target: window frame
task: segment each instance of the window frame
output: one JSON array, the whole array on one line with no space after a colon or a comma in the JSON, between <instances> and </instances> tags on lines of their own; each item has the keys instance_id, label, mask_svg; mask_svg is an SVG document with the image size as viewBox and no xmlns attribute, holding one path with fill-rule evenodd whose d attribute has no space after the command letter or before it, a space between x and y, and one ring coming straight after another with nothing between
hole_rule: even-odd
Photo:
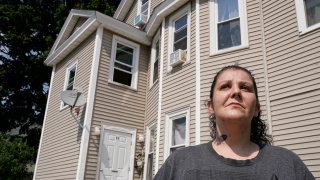
<instances>
[{"instance_id":1,"label":"window frame","mask_svg":"<svg viewBox=\"0 0 320 180\"><path fill-rule=\"evenodd\" d=\"M308 27L307 23L307 19L306 14L307 12L305 8L304 0L295 0L296 9L297 19L299 34L302 35L306 33L310 32L319 28L320 28L320 22Z\"/></svg>"},{"instance_id":2,"label":"window frame","mask_svg":"<svg viewBox=\"0 0 320 180\"><path fill-rule=\"evenodd\" d=\"M65 79L64 84L63 91L67 90L67 88L69 84L68 81L69 83L70 74L71 70L75 69L75 74L73 80L73 86L72 90L75 89L75 82L77 75L77 69L78 61L77 61L73 63L72 64L67 66L65 75ZM65 105L63 101L61 100L60 110L62 110L68 107L68 105Z\"/></svg>"},{"instance_id":3,"label":"window frame","mask_svg":"<svg viewBox=\"0 0 320 180\"><path fill-rule=\"evenodd\" d=\"M138 0L137 13L137 15L140 15L142 12L142 1L144 0ZM150 3L151 5L150 0L148 0L147 4L148 2L147 16L147 21L149 19L150 13Z\"/></svg>"},{"instance_id":4,"label":"window frame","mask_svg":"<svg viewBox=\"0 0 320 180\"><path fill-rule=\"evenodd\" d=\"M185 142L184 146L187 147L190 145L190 134L189 136L190 130L190 108L183 108L166 114L166 128L165 135L166 133L165 148L164 157L166 158L170 155L170 151L173 146L171 146L172 142L172 122L177 119L185 116L186 118L186 129L185 134L186 132L185 138Z\"/></svg>"},{"instance_id":5,"label":"window frame","mask_svg":"<svg viewBox=\"0 0 320 180\"><path fill-rule=\"evenodd\" d=\"M247 11L246 0L237 0L238 2L238 7L240 22L240 28L241 44L237 46L230 47L223 49L218 50L218 12L218 0L210 0L209 3L210 9L209 7L210 21L210 33L211 31L210 35L210 56L237 50L247 48L249 47L248 30L247 15Z\"/></svg>"},{"instance_id":6,"label":"window frame","mask_svg":"<svg viewBox=\"0 0 320 180\"><path fill-rule=\"evenodd\" d=\"M150 148L151 133L152 129L156 134L156 126L157 128L156 123L152 123L152 124L146 127L146 136L145 155L144 170L144 174L143 179L145 180L147 179L148 163L149 163L148 161L148 157L150 153L149 154ZM153 157L155 157L155 147L153 150ZM152 165L152 167L155 162L154 160ZM154 172L155 169L153 169L152 172ZM156 119L155 122L157 121ZM152 175L153 178L153 173ZM154 140L156 140L155 138Z\"/></svg>"},{"instance_id":7,"label":"window frame","mask_svg":"<svg viewBox=\"0 0 320 180\"><path fill-rule=\"evenodd\" d=\"M185 50L187 55L186 58L186 62L183 64L185 64L190 61L190 49L191 31L191 6L189 2L187 5L186 5L177 12L171 16L170 15L169 22L169 29L168 48L168 60L167 67L168 71L171 71L172 69L169 62L170 60L170 54L175 51L173 51L174 45L174 36L175 28L174 26L176 21L183 17L183 16L187 15L187 49Z\"/></svg>"},{"instance_id":8,"label":"window frame","mask_svg":"<svg viewBox=\"0 0 320 180\"><path fill-rule=\"evenodd\" d=\"M140 51L140 45L116 35L113 35L112 44L111 56L110 67L109 78L108 82L114 84L124 87L129 88L135 90L137 90L138 74L139 59ZM119 42L120 44L128 47L133 49L132 71L131 84L131 86L126 85L118 82L113 81L114 73L114 67L117 50L117 45Z\"/></svg>"},{"instance_id":9,"label":"window frame","mask_svg":"<svg viewBox=\"0 0 320 180\"><path fill-rule=\"evenodd\" d=\"M157 83L159 79L159 69L161 52L160 51L161 39L160 30L159 30L154 37L153 41L152 42L151 52L150 69L149 88L150 90L153 86L153 85ZM156 80L154 81L153 82L154 76L154 64L156 61L157 59L158 61L158 76ZM156 56L157 52L156 45L158 42L159 44L159 48L158 46L159 54L157 58Z\"/></svg>"}]
</instances>

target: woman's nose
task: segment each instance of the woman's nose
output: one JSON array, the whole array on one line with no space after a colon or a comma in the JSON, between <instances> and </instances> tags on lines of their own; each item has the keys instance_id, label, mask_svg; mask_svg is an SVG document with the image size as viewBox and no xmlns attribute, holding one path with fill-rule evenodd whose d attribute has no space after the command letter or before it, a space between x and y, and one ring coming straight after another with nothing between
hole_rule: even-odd
<instances>
[{"instance_id":1,"label":"woman's nose","mask_svg":"<svg viewBox=\"0 0 320 180\"><path fill-rule=\"evenodd\" d=\"M241 92L239 87L237 86L233 86L231 89L231 93L232 93L231 97L234 98L241 98Z\"/></svg>"}]
</instances>

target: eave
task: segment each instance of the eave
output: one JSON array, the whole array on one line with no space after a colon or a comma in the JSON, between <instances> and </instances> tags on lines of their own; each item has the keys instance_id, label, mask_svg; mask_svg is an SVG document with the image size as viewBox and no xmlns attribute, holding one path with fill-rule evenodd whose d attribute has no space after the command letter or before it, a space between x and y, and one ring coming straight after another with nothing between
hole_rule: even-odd
<instances>
[{"instance_id":1,"label":"eave","mask_svg":"<svg viewBox=\"0 0 320 180\"><path fill-rule=\"evenodd\" d=\"M60 62L64 58L69 54L82 42L95 31L99 26L103 26L106 29L112 32L119 34L139 43L145 45L150 45L151 43L147 36L145 32L139 30L132 26L108 16L96 11L72 10L70 13L69 17L77 16L81 16L85 14L90 14L87 21L76 31L64 42L57 48L56 47L61 38L68 28L73 28L72 26L68 26L68 23L71 23L71 20L65 22L65 24L58 37L54 45L47 58L44 62L47 66L53 66Z\"/></svg>"}]
</instances>

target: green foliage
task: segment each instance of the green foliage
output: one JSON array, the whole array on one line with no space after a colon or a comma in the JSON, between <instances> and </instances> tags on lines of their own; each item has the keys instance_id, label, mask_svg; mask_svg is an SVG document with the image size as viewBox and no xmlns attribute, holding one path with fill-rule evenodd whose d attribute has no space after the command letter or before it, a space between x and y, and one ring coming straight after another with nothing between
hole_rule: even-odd
<instances>
[{"instance_id":1,"label":"green foliage","mask_svg":"<svg viewBox=\"0 0 320 180\"><path fill-rule=\"evenodd\" d=\"M6 141L5 137L1 136L1 142L0 179L7 176L1 176L7 172L4 167L11 168L10 173L16 174L23 171L24 166L18 163L24 163L28 160L35 161L35 156L29 156L28 151L32 154L33 149L38 149L42 123L44 116L51 72L51 68L47 67L43 64L57 36L69 13L70 9L75 8L97 10L108 15L112 16L120 0L112 0L108 1L104 0L0 0L0 100L0 132L7 133L16 128L20 128L19 134L24 136L23 140ZM19 153L12 147L19 148L22 154L16 154L18 161L12 157L10 153ZM29 148L25 146L25 142L28 144Z\"/></svg>"},{"instance_id":2,"label":"green foliage","mask_svg":"<svg viewBox=\"0 0 320 180\"><path fill-rule=\"evenodd\" d=\"M18 138L18 137L9 139L9 136L5 135L2 133L0 133L0 179L4 178L8 180L22 179L22 177L25 177L27 173L27 164L30 163L30 159L34 156L35 152L33 148L31 148L24 142L23 142L22 138Z\"/></svg>"}]
</instances>

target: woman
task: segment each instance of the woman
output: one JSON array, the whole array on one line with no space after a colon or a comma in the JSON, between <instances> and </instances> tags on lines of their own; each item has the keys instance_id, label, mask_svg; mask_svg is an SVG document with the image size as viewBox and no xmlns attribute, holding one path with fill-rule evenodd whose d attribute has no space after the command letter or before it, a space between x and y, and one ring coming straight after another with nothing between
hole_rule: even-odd
<instances>
[{"instance_id":1,"label":"woman","mask_svg":"<svg viewBox=\"0 0 320 180\"><path fill-rule=\"evenodd\" d=\"M260 107L255 79L247 69L235 65L233 66L228 66L219 71L215 77L211 86L210 99L208 102L208 109L210 117L212 142L196 146L192 146L178 150L171 154L155 176L154 180L204 180L219 179L268 180L285 180L304 179L311 180L315 179L307 168L297 155L287 149L271 146L271 139L266 133L266 126L260 118Z\"/></svg>"}]
</instances>

